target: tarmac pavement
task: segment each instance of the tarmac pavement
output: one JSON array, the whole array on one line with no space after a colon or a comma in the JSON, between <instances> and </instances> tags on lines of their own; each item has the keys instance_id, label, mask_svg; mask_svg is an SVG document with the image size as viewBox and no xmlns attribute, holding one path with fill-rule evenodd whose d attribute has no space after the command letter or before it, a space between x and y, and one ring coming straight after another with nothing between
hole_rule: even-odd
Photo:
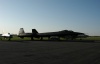
<instances>
[{"instance_id":1,"label":"tarmac pavement","mask_svg":"<svg viewBox=\"0 0 100 64\"><path fill-rule=\"evenodd\" d=\"M69 42L53 41L0 41L0 64L100 64L100 42Z\"/></svg>"}]
</instances>

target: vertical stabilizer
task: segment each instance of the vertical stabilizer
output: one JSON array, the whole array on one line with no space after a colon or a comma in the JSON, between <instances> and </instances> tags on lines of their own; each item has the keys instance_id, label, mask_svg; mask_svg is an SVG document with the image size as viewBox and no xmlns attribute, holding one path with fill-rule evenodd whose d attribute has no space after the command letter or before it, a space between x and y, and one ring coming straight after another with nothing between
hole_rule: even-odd
<instances>
[{"instance_id":1,"label":"vertical stabilizer","mask_svg":"<svg viewBox=\"0 0 100 64\"><path fill-rule=\"evenodd\" d=\"M20 28L19 32L19 36L21 34L24 34L25 33L23 28Z\"/></svg>"},{"instance_id":2,"label":"vertical stabilizer","mask_svg":"<svg viewBox=\"0 0 100 64\"><path fill-rule=\"evenodd\" d=\"M32 33L35 34L39 33L38 32L36 29L32 29Z\"/></svg>"}]
</instances>

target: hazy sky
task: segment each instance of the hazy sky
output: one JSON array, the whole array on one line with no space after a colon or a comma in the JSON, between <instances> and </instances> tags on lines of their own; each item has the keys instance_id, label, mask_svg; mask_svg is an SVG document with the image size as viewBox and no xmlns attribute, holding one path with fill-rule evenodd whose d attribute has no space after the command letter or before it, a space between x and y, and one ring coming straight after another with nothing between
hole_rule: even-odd
<instances>
[{"instance_id":1,"label":"hazy sky","mask_svg":"<svg viewBox=\"0 0 100 64\"><path fill-rule=\"evenodd\" d=\"M0 33L7 32L14 33L18 33L18 32L20 28L24 28L25 30L25 32L31 32L31 29L34 28L38 30L38 32L46 32L51 31L68 30L72 30L77 32L81 32L85 33L89 35L93 35L100 36L100 0L0 0Z\"/></svg>"}]
</instances>

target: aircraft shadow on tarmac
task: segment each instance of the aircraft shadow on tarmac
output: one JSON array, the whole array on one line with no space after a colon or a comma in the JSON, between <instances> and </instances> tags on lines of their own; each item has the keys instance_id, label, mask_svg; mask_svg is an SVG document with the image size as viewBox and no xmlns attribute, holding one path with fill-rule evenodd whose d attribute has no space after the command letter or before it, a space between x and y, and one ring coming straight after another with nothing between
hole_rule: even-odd
<instances>
[{"instance_id":1,"label":"aircraft shadow on tarmac","mask_svg":"<svg viewBox=\"0 0 100 64\"><path fill-rule=\"evenodd\" d=\"M77 42L90 43L100 43L100 41L90 40L32 40L34 41L30 40L12 40L7 42L19 42L23 43L27 42L25 43L29 42L40 41L42 41L40 42L44 41L57 42ZM0 40L3 41L8 41L6 40Z\"/></svg>"}]
</instances>

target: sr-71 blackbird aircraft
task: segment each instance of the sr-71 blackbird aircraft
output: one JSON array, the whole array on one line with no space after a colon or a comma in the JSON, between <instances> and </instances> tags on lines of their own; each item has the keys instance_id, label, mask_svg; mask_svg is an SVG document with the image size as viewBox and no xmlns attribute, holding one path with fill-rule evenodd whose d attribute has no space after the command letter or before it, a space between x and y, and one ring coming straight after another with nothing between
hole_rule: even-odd
<instances>
[{"instance_id":1,"label":"sr-71 blackbird aircraft","mask_svg":"<svg viewBox=\"0 0 100 64\"><path fill-rule=\"evenodd\" d=\"M32 41L34 36L36 38L41 38L42 41L43 37L48 37L49 38L54 37L54 36L59 38L59 40L61 36L62 37L73 40L74 39L78 37L80 35L86 35L83 33L77 32L66 30L59 31L53 32L39 33L38 33L36 29L32 29L32 33L25 33L23 28L20 28L20 30L18 36L18 37L22 38L26 37L30 37Z\"/></svg>"}]
</instances>

